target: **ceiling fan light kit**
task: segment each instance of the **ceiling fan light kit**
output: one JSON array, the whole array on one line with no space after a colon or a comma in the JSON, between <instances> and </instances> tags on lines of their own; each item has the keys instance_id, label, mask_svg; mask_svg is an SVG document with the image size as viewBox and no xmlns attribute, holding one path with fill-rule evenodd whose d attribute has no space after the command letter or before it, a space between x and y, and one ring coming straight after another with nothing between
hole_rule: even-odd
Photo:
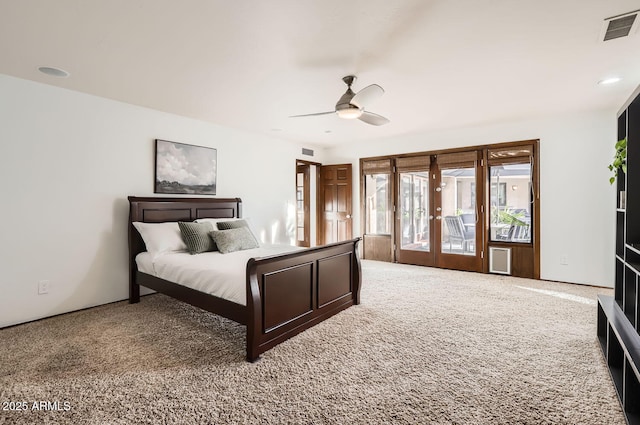
<instances>
[{"instance_id":1,"label":"ceiling fan light kit","mask_svg":"<svg viewBox=\"0 0 640 425\"><path fill-rule=\"evenodd\" d=\"M346 107L348 108L338 109L336 111L337 115L341 118L346 119L355 119L360 117L363 113L363 112L360 108L354 107Z\"/></svg>"},{"instance_id":2,"label":"ceiling fan light kit","mask_svg":"<svg viewBox=\"0 0 640 425\"><path fill-rule=\"evenodd\" d=\"M384 91L379 85L375 84L370 85L355 93L352 91L351 86L357 77L350 75L343 77L343 80L348 87L346 92L340 98L336 104L334 111L299 115L291 116L294 117L302 117L335 114L344 119L359 119L365 123L378 126L386 124L390 121L382 116L366 111L365 106L381 97Z\"/></svg>"}]
</instances>

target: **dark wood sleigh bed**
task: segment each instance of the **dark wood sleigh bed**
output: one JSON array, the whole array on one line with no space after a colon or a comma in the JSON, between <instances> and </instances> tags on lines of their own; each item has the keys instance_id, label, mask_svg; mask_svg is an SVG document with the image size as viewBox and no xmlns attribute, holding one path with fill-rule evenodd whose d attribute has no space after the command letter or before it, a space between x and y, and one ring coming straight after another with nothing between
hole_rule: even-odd
<instances>
[{"instance_id":1,"label":"dark wood sleigh bed","mask_svg":"<svg viewBox=\"0 0 640 425\"><path fill-rule=\"evenodd\" d=\"M359 238L281 255L249 259L246 270L246 306L239 304L138 271L135 259L138 254L146 250L144 242L132 222L166 222L191 221L201 218L240 218L242 201L238 198L187 198L133 197L129 198L130 209L128 231L130 272L130 303L137 303L140 299L140 286L146 287L234 321L246 326L246 359L253 362L265 351L349 307L360 303L361 268L357 253Z\"/></svg>"}]
</instances>

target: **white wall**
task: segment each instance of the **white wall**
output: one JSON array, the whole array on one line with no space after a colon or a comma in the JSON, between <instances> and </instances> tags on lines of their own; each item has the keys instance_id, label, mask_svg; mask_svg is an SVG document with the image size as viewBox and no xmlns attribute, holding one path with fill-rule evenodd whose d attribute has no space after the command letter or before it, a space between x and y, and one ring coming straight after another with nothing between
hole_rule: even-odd
<instances>
[{"instance_id":1,"label":"white wall","mask_svg":"<svg viewBox=\"0 0 640 425\"><path fill-rule=\"evenodd\" d=\"M288 242L293 235L295 158L305 159L296 144L50 86L0 75L0 179L2 186L0 269L0 327L123 299L128 297L127 233L128 195L153 196L154 138L217 148L218 152L218 197L242 197L245 217L249 216L264 241ZM353 163L355 177L362 157L537 138L541 138L542 243L541 270L543 279L613 286L614 218L614 189L609 186L607 165L612 155L615 132L615 111L579 114L500 125L462 129L376 141L326 150L316 149L315 161L326 163ZM354 179L354 231L359 234L359 181ZM51 280L50 294L36 295L39 280ZM562 255L568 256L569 265L559 265Z\"/></svg>"},{"instance_id":2,"label":"white wall","mask_svg":"<svg viewBox=\"0 0 640 425\"><path fill-rule=\"evenodd\" d=\"M153 196L154 162L154 138L216 148L218 157L217 197L242 197L244 217L250 217L263 241L289 242L293 235L295 158L301 158L301 146L267 137L242 132L199 121L11 77L0 75L0 181L2 185L0 268L0 327L128 298L127 222L128 216L127 195ZM51 280L51 289L48 295L36 295L39 280Z\"/></svg>"},{"instance_id":3,"label":"white wall","mask_svg":"<svg viewBox=\"0 0 640 425\"><path fill-rule=\"evenodd\" d=\"M610 175L607 166L611 161L616 134L616 111L602 111L570 114L498 125L464 128L362 143L330 149L325 152L325 163L352 163L354 168L354 233L360 234L359 179L359 158L375 156L533 139L540 139L541 233L541 279L614 287L615 190L608 182ZM567 266L559 263L563 255L569 260Z\"/></svg>"}]
</instances>

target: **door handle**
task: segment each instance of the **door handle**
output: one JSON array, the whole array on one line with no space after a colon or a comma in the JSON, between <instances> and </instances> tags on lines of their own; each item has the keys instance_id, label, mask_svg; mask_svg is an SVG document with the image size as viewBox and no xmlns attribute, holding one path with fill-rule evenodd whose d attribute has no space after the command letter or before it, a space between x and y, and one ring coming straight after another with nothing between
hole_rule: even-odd
<instances>
[{"instance_id":1,"label":"door handle","mask_svg":"<svg viewBox=\"0 0 640 425\"><path fill-rule=\"evenodd\" d=\"M441 192L442 190L442 188L438 186L438 187L435 188L436 193L437 192Z\"/></svg>"},{"instance_id":2,"label":"door handle","mask_svg":"<svg viewBox=\"0 0 640 425\"><path fill-rule=\"evenodd\" d=\"M429 217L430 220L434 219L434 217L435 216L431 215Z\"/></svg>"},{"instance_id":3,"label":"door handle","mask_svg":"<svg viewBox=\"0 0 640 425\"><path fill-rule=\"evenodd\" d=\"M348 213L346 216L347 219L350 219L351 217L350 213L349 215Z\"/></svg>"},{"instance_id":4,"label":"door handle","mask_svg":"<svg viewBox=\"0 0 640 425\"><path fill-rule=\"evenodd\" d=\"M438 220L441 220L443 218L439 215L435 217L437 221Z\"/></svg>"}]
</instances>

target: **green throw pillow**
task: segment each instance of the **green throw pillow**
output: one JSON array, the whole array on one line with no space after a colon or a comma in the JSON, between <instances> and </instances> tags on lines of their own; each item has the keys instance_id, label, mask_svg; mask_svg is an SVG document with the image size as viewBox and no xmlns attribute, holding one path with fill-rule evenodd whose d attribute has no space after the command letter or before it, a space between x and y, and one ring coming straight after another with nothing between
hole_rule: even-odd
<instances>
[{"instance_id":1,"label":"green throw pillow","mask_svg":"<svg viewBox=\"0 0 640 425\"><path fill-rule=\"evenodd\" d=\"M230 221L218 222L217 225L218 230L226 230L236 228L245 227L249 227L247 222L244 220L232 220L234 221Z\"/></svg>"},{"instance_id":2,"label":"green throw pillow","mask_svg":"<svg viewBox=\"0 0 640 425\"><path fill-rule=\"evenodd\" d=\"M237 220L220 222L216 223L218 230L225 230L239 228L243 228L241 227L247 228L253 237L257 246L259 246L257 239L253 233L247 221L243 219Z\"/></svg>"},{"instance_id":3,"label":"green throw pillow","mask_svg":"<svg viewBox=\"0 0 640 425\"><path fill-rule=\"evenodd\" d=\"M248 227L240 227L224 230L214 231L210 232L211 237L215 242L219 251L223 254L247 249L258 248L259 246L255 238Z\"/></svg>"},{"instance_id":4,"label":"green throw pillow","mask_svg":"<svg viewBox=\"0 0 640 425\"><path fill-rule=\"evenodd\" d=\"M213 225L209 222L198 223L194 222L178 222L182 237L191 255L205 252L217 250L216 244L212 239L209 234L213 229Z\"/></svg>"}]
</instances>

